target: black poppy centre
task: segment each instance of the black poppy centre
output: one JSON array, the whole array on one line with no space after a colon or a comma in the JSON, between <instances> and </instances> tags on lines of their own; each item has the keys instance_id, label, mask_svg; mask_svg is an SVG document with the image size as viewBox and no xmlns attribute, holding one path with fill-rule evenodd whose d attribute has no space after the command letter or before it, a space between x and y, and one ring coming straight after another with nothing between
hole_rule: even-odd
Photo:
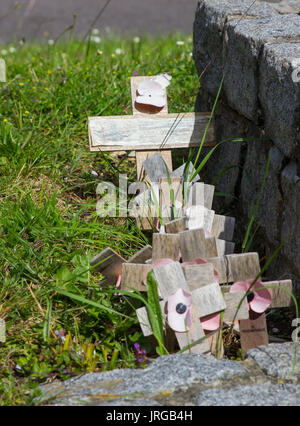
<instances>
[{"instance_id":1,"label":"black poppy centre","mask_svg":"<svg viewBox=\"0 0 300 426\"><path fill-rule=\"evenodd\" d=\"M187 306L186 305L182 303L178 303L176 306L176 312L179 314L184 314L186 312L187 308Z\"/></svg>"}]
</instances>

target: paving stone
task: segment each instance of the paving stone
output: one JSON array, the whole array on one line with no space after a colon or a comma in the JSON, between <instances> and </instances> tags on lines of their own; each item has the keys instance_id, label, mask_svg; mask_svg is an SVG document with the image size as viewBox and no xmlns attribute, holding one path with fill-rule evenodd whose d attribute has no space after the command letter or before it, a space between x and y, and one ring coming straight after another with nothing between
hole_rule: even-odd
<instances>
[{"instance_id":1,"label":"paving stone","mask_svg":"<svg viewBox=\"0 0 300 426\"><path fill-rule=\"evenodd\" d=\"M292 380L290 381L300 383L300 345L295 346L295 343L289 342L290 343L277 344L273 343L268 345L264 345L251 349L246 353L247 357L253 359L254 361L263 372L269 376L277 379ZM293 376L292 374L292 369L295 355L296 353L296 362Z\"/></svg>"},{"instance_id":2,"label":"paving stone","mask_svg":"<svg viewBox=\"0 0 300 426\"><path fill-rule=\"evenodd\" d=\"M233 387L228 392L228 389L211 389L201 392L195 400L197 406L300 406L300 386L292 384L278 384L264 383L266 384L250 386L250 385Z\"/></svg>"}]
</instances>

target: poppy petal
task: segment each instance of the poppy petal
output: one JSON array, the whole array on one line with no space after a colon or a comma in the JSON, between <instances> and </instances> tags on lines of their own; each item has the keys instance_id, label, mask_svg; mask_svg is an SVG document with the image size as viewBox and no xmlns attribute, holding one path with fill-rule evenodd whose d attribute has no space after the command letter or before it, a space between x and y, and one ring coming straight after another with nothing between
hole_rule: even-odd
<instances>
[{"instance_id":1,"label":"poppy petal","mask_svg":"<svg viewBox=\"0 0 300 426\"><path fill-rule=\"evenodd\" d=\"M158 107L163 107L165 104L166 103L165 98L164 96L154 95L150 93L150 94L139 96L136 97L136 102L142 104L150 105Z\"/></svg>"},{"instance_id":2,"label":"poppy petal","mask_svg":"<svg viewBox=\"0 0 300 426\"><path fill-rule=\"evenodd\" d=\"M167 88L165 87L169 86L170 82L172 78L170 75L165 73L165 74L158 75L154 81L161 85L162 88Z\"/></svg>"},{"instance_id":3,"label":"poppy petal","mask_svg":"<svg viewBox=\"0 0 300 426\"><path fill-rule=\"evenodd\" d=\"M191 294L187 292L184 289L180 288L177 291L168 297L168 312L171 312L175 311L176 313L176 306L181 303L181 304L186 305L187 308L191 307L192 303L192 298ZM183 314L178 314L181 315Z\"/></svg>"},{"instance_id":4,"label":"poppy petal","mask_svg":"<svg viewBox=\"0 0 300 426\"><path fill-rule=\"evenodd\" d=\"M211 314L201 318L201 324L204 330L212 331L217 329L220 327L221 319L221 314L219 313L214 313L216 314Z\"/></svg>"},{"instance_id":5,"label":"poppy petal","mask_svg":"<svg viewBox=\"0 0 300 426\"><path fill-rule=\"evenodd\" d=\"M177 311L168 313L167 319L168 321L169 327L176 332L185 332L190 329L191 325L191 308L187 309L187 310L185 314L179 314L176 312Z\"/></svg>"},{"instance_id":6,"label":"poppy petal","mask_svg":"<svg viewBox=\"0 0 300 426\"><path fill-rule=\"evenodd\" d=\"M250 284L247 283L249 282L238 281L231 285L230 288L229 292L231 293L236 292L247 292L248 289Z\"/></svg>"},{"instance_id":7,"label":"poppy petal","mask_svg":"<svg viewBox=\"0 0 300 426\"><path fill-rule=\"evenodd\" d=\"M169 326L175 331L180 332L184 332L190 328L191 322L191 317L190 312L192 304L192 298L191 294L180 288L176 292L169 296L167 304L168 315L167 315Z\"/></svg>"},{"instance_id":8,"label":"poppy petal","mask_svg":"<svg viewBox=\"0 0 300 426\"><path fill-rule=\"evenodd\" d=\"M137 91L139 95L143 96L151 94L153 96L164 96L165 94L165 90L159 83L152 80L146 80L139 84Z\"/></svg>"},{"instance_id":9,"label":"poppy petal","mask_svg":"<svg viewBox=\"0 0 300 426\"><path fill-rule=\"evenodd\" d=\"M262 289L263 283L259 281L254 283L252 286L253 278L252 278L244 282L237 282L233 284L230 288L230 292L235 292L240 291L247 292L250 287L251 287L250 291L253 291L254 298L247 304L251 310L257 313L261 313L265 311L269 307L271 303L271 296L270 292L266 289ZM260 290L255 291L256 289L260 289Z\"/></svg>"},{"instance_id":10,"label":"poppy petal","mask_svg":"<svg viewBox=\"0 0 300 426\"><path fill-rule=\"evenodd\" d=\"M252 289L253 289L254 296L253 300L249 303L251 310L257 313L261 313L263 312L270 306L271 302L271 296L270 292L266 289L265 288L261 289L263 287L263 283L259 282L257 282L253 285ZM260 289L261 290L257 290L255 289Z\"/></svg>"},{"instance_id":11,"label":"poppy petal","mask_svg":"<svg viewBox=\"0 0 300 426\"><path fill-rule=\"evenodd\" d=\"M121 283L122 276L123 275L119 274L116 282L116 287L118 288L119 287Z\"/></svg>"}]
</instances>

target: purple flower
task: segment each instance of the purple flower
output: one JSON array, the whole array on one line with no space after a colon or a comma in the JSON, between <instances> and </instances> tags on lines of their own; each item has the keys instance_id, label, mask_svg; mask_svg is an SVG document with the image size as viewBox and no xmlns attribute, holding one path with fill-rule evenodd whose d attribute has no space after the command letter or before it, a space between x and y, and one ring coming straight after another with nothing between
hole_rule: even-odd
<instances>
[{"instance_id":1,"label":"purple flower","mask_svg":"<svg viewBox=\"0 0 300 426\"><path fill-rule=\"evenodd\" d=\"M145 363L149 364L150 362L149 358L147 357L147 353L145 349L141 349L139 344L137 343L135 343L134 346L136 354L135 353L137 361L140 364L145 364Z\"/></svg>"},{"instance_id":2,"label":"purple flower","mask_svg":"<svg viewBox=\"0 0 300 426\"><path fill-rule=\"evenodd\" d=\"M134 71L133 74L133 76L139 76L139 72L138 71Z\"/></svg>"}]
</instances>

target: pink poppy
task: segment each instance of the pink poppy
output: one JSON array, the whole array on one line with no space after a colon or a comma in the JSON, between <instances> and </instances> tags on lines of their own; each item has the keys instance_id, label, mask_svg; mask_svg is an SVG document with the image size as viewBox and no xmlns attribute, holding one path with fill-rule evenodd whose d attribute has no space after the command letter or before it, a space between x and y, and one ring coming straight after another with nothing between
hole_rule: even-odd
<instances>
[{"instance_id":1,"label":"pink poppy","mask_svg":"<svg viewBox=\"0 0 300 426\"><path fill-rule=\"evenodd\" d=\"M201 320L200 318L201 324L204 330L211 331L215 330L219 328L221 323L221 314L219 313L214 313L201 318Z\"/></svg>"},{"instance_id":2,"label":"pink poppy","mask_svg":"<svg viewBox=\"0 0 300 426\"><path fill-rule=\"evenodd\" d=\"M220 312L218 313L211 314L201 318L201 324L204 330L209 331L213 331L218 329L221 325L221 314ZM238 324L238 320L236 320L235 319L234 324Z\"/></svg>"},{"instance_id":3,"label":"pink poppy","mask_svg":"<svg viewBox=\"0 0 300 426\"><path fill-rule=\"evenodd\" d=\"M167 74L160 74L153 80L146 80L140 83L137 89L138 95L136 98L136 102L142 104L150 105L161 108L165 106L166 100L166 87L170 84L171 76Z\"/></svg>"},{"instance_id":4,"label":"pink poppy","mask_svg":"<svg viewBox=\"0 0 300 426\"><path fill-rule=\"evenodd\" d=\"M120 287L121 282L122 278L122 274L119 274L116 282L116 288Z\"/></svg>"},{"instance_id":5,"label":"pink poppy","mask_svg":"<svg viewBox=\"0 0 300 426\"><path fill-rule=\"evenodd\" d=\"M137 89L138 95L136 98L137 103L150 105L158 107L162 107L166 104L165 95L165 90L159 83L152 80L148 80L141 82Z\"/></svg>"},{"instance_id":6,"label":"pink poppy","mask_svg":"<svg viewBox=\"0 0 300 426\"><path fill-rule=\"evenodd\" d=\"M250 292L247 296L248 303L249 309L257 313L261 313L265 311L269 307L271 303L271 296L270 292L266 289L261 281L255 282L251 287L252 282L253 284L253 278L243 282L242 281L236 282L230 287L230 292L247 292L250 286L251 288Z\"/></svg>"},{"instance_id":7,"label":"pink poppy","mask_svg":"<svg viewBox=\"0 0 300 426\"><path fill-rule=\"evenodd\" d=\"M191 294L180 288L176 292L169 296L167 302L167 318L169 326L176 332L184 332L190 328L191 324L191 316L192 298Z\"/></svg>"}]
</instances>

